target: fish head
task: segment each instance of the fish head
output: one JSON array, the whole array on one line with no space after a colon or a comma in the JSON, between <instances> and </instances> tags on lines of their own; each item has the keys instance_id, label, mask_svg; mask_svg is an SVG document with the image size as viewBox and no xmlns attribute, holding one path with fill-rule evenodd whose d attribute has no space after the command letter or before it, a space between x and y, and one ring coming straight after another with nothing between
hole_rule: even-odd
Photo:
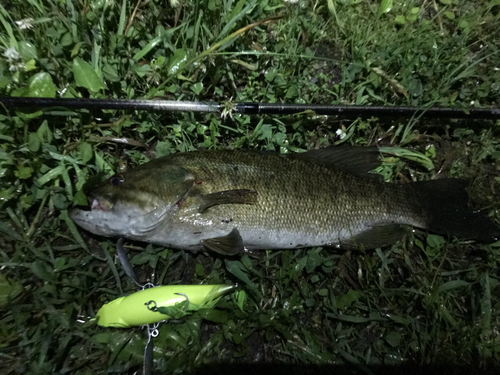
<instances>
[{"instance_id":1,"label":"fish head","mask_svg":"<svg viewBox=\"0 0 500 375\"><path fill-rule=\"evenodd\" d=\"M117 173L87 193L89 204L88 209L74 208L70 214L71 219L83 228L95 234L110 237L122 237L136 239L147 239L151 234L161 223L165 223L178 210L178 204L185 196L193 184L194 178L189 172L180 166L170 165L156 165L159 163L150 163L123 173Z\"/></svg>"}]
</instances>

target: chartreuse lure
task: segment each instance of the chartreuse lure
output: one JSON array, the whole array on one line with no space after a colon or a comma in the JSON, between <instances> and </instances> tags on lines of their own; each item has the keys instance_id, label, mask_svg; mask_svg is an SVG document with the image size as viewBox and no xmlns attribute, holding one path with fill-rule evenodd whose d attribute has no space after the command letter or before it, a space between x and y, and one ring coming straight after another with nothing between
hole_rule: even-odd
<instances>
[{"instance_id":1,"label":"chartreuse lure","mask_svg":"<svg viewBox=\"0 0 500 375\"><path fill-rule=\"evenodd\" d=\"M167 286L153 287L122 297L118 298L102 306L97 313L95 318L98 325L105 327L110 327L125 328L133 326L139 326L151 324L170 319L177 319L185 315L190 311L196 311L202 308L212 308L217 302L221 296L233 290L235 286L229 285L171 285ZM182 305L186 303L182 309Z\"/></svg>"}]
</instances>

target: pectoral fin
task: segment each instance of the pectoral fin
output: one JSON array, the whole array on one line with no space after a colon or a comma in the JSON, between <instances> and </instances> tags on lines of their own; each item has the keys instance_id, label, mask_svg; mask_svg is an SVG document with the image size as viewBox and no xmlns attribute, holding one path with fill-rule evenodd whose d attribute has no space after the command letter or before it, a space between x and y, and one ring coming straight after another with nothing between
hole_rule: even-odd
<instances>
[{"instance_id":1,"label":"pectoral fin","mask_svg":"<svg viewBox=\"0 0 500 375\"><path fill-rule=\"evenodd\" d=\"M236 255L244 251L243 243L242 239L238 230L235 227L229 234L225 236L202 240L201 244L208 249L222 255L231 256Z\"/></svg>"},{"instance_id":2,"label":"pectoral fin","mask_svg":"<svg viewBox=\"0 0 500 375\"><path fill-rule=\"evenodd\" d=\"M403 236L408 233L408 227L397 224L389 224L385 225L379 225L373 226L365 231L355 236L350 239L341 241L340 245L345 248L350 249L358 249L362 248L367 249L372 249L391 245L402 239Z\"/></svg>"},{"instance_id":3,"label":"pectoral fin","mask_svg":"<svg viewBox=\"0 0 500 375\"><path fill-rule=\"evenodd\" d=\"M215 205L228 204L252 204L256 203L257 199L257 193L254 191L246 189L237 189L235 190L230 190L218 192L200 196L201 204L199 210L200 213L204 212L207 209Z\"/></svg>"}]
</instances>

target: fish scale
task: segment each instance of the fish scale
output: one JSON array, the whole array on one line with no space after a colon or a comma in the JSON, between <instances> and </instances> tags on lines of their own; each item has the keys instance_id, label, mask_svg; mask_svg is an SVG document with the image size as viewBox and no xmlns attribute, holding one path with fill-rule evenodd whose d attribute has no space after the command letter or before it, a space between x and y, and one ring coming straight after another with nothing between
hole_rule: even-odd
<instances>
[{"instance_id":1,"label":"fish scale","mask_svg":"<svg viewBox=\"0 0 500 375\"><path fill-rule=\"evenodd\" d=\"M174 225L191 225L194 232L202 230L212 232L216 229L222 232L234 228L238 229L247 248L283 248L337 244L347 236L355 235L367 227L367 223L390 223L394 221L412 225L419 224L410 217L412 211L408 205L408 193L399 185L383 184L372 179L354 176L337 169L333 170L305 162L263 153L200 152L184 154L172 159L192 173L200 183L200 193L205 194L232 189L249 189L257 192L257 203L252 205L229 204L217 206L202 214L197 212L197 205L195 201L188 202L178 212ZM200 216L214 223L209 229L200 220ZM368 199L371 194L381 197L375 205ZM232 219L230 227L222 222L226 218Z\"/></svg>"},{"instance_id":2,"label":"fish scale","mask_svg":"<svg viewBox=\"0 0 500 375\"><path fill-rule=\"evenodd\" d=\"M245 249L286 249L313 246L342 246L348 248L374 248L394 243L412 226L443 234L487 242L491 242L500 236L498 228L481 213L473 212L469 207L465 181L448 179L405 184L384 183L375 178L369 177L367 171L377 164L377 154L373 148L328 148L300 154L279 155L274 153L234 151L201 151L176 154L157 159L111 178L90 192L93 202L91 211L76 209L70 215L80 226L96 234L112 237L123 237L188 250L208 249L225 254L235 254Z\"/></svg>"}]
</instances>

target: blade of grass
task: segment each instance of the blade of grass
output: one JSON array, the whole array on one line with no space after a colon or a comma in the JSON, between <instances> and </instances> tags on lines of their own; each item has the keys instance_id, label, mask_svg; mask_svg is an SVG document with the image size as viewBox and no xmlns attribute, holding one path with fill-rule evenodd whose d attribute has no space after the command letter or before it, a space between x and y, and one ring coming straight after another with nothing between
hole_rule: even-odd
<instances>
[{"instance_id":1,"label":"blade of grass","mask_svg":"<svg viewBox=\"0 0 500 375\"><path fill-rule=\"evenodd\" d=\"M66 224L77 243L88 253L90 253L89 249L80 234L74 222L69 218L68 211L66 210L62 210L60 215L59 218L63 220Z\"/></svg>"},{"instance_id":2,"label":"blade of grass","mask_svg":"<svg viewBox=\"0 0 500 375\"><path fill-rule=\"evenodd\" d=\"M284 17L285 16L274 16L248 25L236 31L223 39L193 58L189 60L181 67L177 73L179 74L187 67L209 55L213 52L220 48L224 44L252 29L258 26L264 25L275 21ZM150 99L155 96L156 92L163 89L174 77L173 75L166 80L160 84L157 88L154 88L148 93L147 98Z\"/></svg>"},{"instance_id":3,"label":"blade of grass","mask_svg":"<svg viewBox=\"0 0 500 375\"><path fill-rule=\"evenodd\" d=\"M0 21L2 24L9 37L9 41L8 43L1 38L0 39L4 45L5 48L12 47L13 47L17 50L19 50L18 42L17 41L14 35L13 30L11 26L7 21L5 17L10 18L9 14L8 13L2 5L0 5Z\"/></svg>"}]
</instances>

